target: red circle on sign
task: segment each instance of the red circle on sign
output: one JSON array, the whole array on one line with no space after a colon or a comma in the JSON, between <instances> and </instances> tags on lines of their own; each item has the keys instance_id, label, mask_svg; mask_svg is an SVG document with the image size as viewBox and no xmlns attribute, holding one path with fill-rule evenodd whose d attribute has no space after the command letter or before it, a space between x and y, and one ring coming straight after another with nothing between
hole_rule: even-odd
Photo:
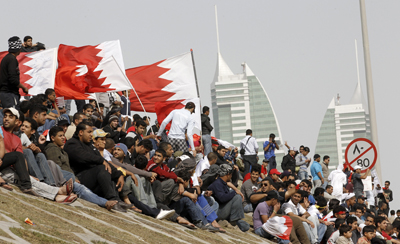
<instances>
[{"instance_id":1,"label":"red circle on sign","mask_svg":"<svg viewBox=\"0 0 400 244\"><path fill-rule=\"evenodd\" d=\"M372 169L374 166L377 160L377 150L374 144L369 140L365 138L359 138L354 140L346 147L345 156L345 160L346 162L344 166L347 167L348 165L353 172L353 168L350 164L347 157L348 153L349 150L351 146L355 143L359 141L364 141L371 145L372 149L374 150L375 156L375 157L372 163L367 169ZM366 172L366 168L365 170L362 170L361 173L365 173Z\"/></svg>"}]
</instances>

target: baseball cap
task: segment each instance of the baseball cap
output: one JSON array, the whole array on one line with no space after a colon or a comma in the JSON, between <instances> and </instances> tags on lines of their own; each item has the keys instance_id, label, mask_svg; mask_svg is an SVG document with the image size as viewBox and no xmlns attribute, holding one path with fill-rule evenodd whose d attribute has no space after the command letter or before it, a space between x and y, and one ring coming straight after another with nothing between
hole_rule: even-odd
<instances>
[{"instance_id":1,"label":"baseball cap","mask_svg":"<svg viewBox=\"0 0 400 244\"><path fill-rule=\"evenodd\" d=\"M106 137L110 136L110 134L101 129L97 129L93 131L93 137L92 135L93 140L95 138L102 137Z\"/></svg>"},{"instance_id":2,"label":"baseball cap","mask_svg":"<svg viewBox=\"0 0 400 244\"><path fill-rule=\"evenodd\" d=\"M288 176L292 174L288 171L284 171L281 173L281 177Z\"/></svg>"},{"instance_id":3,"label":"baseball cap","mask_svg":"<svg viewBox=\"0 0 400 244\"><path fill-rule=\"evenodd\" d=\"M18 110L14 108L10 107L11 108L7 108L3 110L3 114L4 114L8 111L12 113L14 115L19 119L20 118L20 114Z\"/></svg>"},{"instance_id":4,"label":"baseball cap","mask_svg":"<svg viewBox=\"0 0 400 244\"><path fill-rule=\"evenodd\" d=\"M276 169L271 169L269 173L269 174L273 175L271 174L275 174L280 175L281 173Z\"/></svg>"}]
</instances>

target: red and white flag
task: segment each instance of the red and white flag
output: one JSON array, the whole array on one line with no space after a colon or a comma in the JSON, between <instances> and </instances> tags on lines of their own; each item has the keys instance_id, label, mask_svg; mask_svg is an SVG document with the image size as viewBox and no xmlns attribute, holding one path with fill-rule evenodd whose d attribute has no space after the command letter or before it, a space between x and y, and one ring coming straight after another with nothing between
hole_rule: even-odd
<instances>
[{"instance_id":1,"label":"red and white flag","mask_svg":"<svg viewBox=\"0 0 400 244\"><path fill-rule=\"evenodd\" d=\"M124 67L119 40L104 42L95 46L85 46L79 47L69 46L61 44L58 51L58 67L55 82L55 88L57 96L62 96L66 99L84 99L95 98L94 93L113 92L133 89L132 85L126 77L124 73Z\"/></svg>"},{"instance_id":2,"label":"red and white flag","mask_svg":"<svg viewBox=\"0 0 400 244\"><path fill-rule=\"evenodd\" d=\"M288 240L290 239L290 235L293 225L293 223L289 216L284 216L280 217L276 216L275 217L268 219L268 221L262 225L262 228L267 232L272 235L284 240Z\"/></svg>"},{"instance_id":3,"label":"red and white flag","mask_svg":"<svg viewBox=\"0 0 400 244\"><path fill-rule=\"evenodd\" d=\"M54 88L54 83L56 71L57 63L57 48L53 48L45 50L34 52L22 52L16 57L19 63L20 75L20 83L29 89L29 95L35 95L43 93L46 89L50 88ZM0 61L8 54L7 50L6 52L0 52ZM26 96L27 94L23 93L22 89L20 89L20 96Z\"/></svg>"},{"instance_id":4,"label":"red and white flag","mask_svg":"<svg viewBox=\"0 0 400 244\"><path fill-rule=\"evenodd\" d=\"M156 103L162 103L157 105L159 107L163 107L168 108L168 102L172 106L179 108L183 107L186 103L184 103L185 100L197 98L197 91L191 54L192 53L188 52L183 54L157 62L151 65L142 66L125 70L126 74L132 85L136 91L144 107L147 112L156 112ZM131 111L143 111L143 110L135 94L136 93L130 93Z\"/></svg>"}]
</instances>

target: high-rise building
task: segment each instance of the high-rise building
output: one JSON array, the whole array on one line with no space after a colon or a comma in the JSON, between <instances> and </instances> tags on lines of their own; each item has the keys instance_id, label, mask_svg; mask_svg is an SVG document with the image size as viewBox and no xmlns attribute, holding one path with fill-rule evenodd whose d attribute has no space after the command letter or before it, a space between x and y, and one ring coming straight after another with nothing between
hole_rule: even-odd
<instances>
[{"instance_id":1,"label":"high-rise building","mask_svg":"<svg viewBox=\"0 0 400 244\"><path fill-rule=\"evenodd\" d=\"M276 142L281 144L281 133L277 119L271 103L265 90L259 80L250 69L246 63L242 63L243 73L238 74L234 74L223 59L220 53L218 53L217 65L214 80L211 86L212 107L215 132L216 137L232 143L237 146L240 146L240 142L245 136L246 129L252 129L254 138L255 137L259 145L259 153L260 159L263 159L263 142L269 139L269 134L273 132L276 136ZM276 152L278 167L286 149L282 148Z\"/></svg>"},{"instance_id":2,"label":"high-rise building","mask_svg":"<svg viewBox=\"0 0 400 244\"><path fill-rule=\"evenodd\" d=\"M329 168L334 169L339 164L345 163L344 153L346 148L351 141L357 138L365 138L370 139L370 125L368 111L363 97L360 83L358 82L352 98L349 104L345 105L340 104L339 97L332 99L329 105L322 122L318 136L315 152L321 155L321 157L328 154L330 157L330 161Z\"/></svg>"}]
</instances>

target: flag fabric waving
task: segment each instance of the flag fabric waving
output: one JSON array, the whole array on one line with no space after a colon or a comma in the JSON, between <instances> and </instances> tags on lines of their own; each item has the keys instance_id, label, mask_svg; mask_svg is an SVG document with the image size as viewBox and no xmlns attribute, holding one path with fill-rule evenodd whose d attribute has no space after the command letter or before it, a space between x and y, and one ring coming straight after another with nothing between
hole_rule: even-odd
<instances>
[{"instance_id":1,"label":"flag fabric waving","mask_svg":"<svg viewBox=\"0 0 400 244\"><path fill-rule=\"evenodd\" d=\"M289 216L284 216L280 217L276 216L275 217L268 219L267 222L262 225L262 228L266 231L272 235L284 240L289 240L290 238L290 234L292 229L293 223Z\"/></svg>"},{"instance_id":2,"label":"flag fabric waving","mask_svg":"<svg viewBox=\"0 0 400 244\"><path fill-rule=\"evenodd\" d=\"M197 91L191 55L192 53L188 52L183 54L157 62L151 65L142 66L125 70L126 74L137 94L143 104L144 108L147 112L154 112L162 107L171 111L171 107L167 104L171 104L177 108L182 108L187 103L181 104L180 103L189 99L197 98ZM144 111L141 106L135 93L131 93L130 98L132 111ZM200 111L200 108L196 106L196 110ZM158 119L160 123L163 120Z\"/></svg>"},{"instance_id":3,"label":"flag fabric waving","mask_svg":"<svg viewBox=\"0 0 400 244\"><path fill-rule=\"evenodd\" d=\"M57 64L57 48L53 48L45 50L34 52L27 52L29 53L22 52L16 57L19 63L20 75L20 83L29 89L29 94L30 96L39 94L44 93L45 90L49 88L54 88L54 84ZM8 54L7 50L6 52L0 52L0 60L2 60L4 56ZM20 96L26 96L25 92L24 94L20 88Z\"/></svg>"},{"instance_id":4,"label":"flag fabric waving","mask_svg":"<svg viewBox=\"0 0 400 244\"><path fill-rule=\"evenodd\" d=\"M132 89L132 85L127 79L124 73L124 67L119 40L104 42L95 46L85 46L79 47L69 46L61 44L58 51L58 67L55 82L55 88L57 96L62 96L66 99L84 99L95 98L93 93L104 92L112 92Z\"/></svg>"}]
</instances>

